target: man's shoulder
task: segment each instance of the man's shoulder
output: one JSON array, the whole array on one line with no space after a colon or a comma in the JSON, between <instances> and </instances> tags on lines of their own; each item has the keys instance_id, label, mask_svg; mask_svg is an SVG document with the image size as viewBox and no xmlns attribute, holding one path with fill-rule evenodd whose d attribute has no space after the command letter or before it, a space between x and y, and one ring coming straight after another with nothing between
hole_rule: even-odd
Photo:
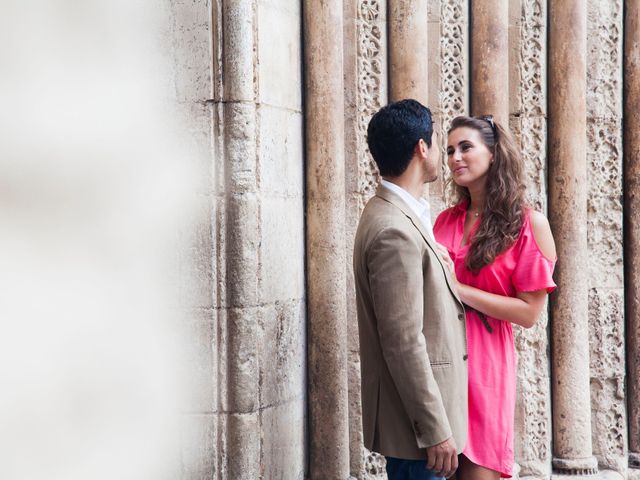
<instances>
[{"instance_id":1,"label":"man's shoulder","mask_svg":"<svg viewBox=\"0 0 640 480\"><path fill-rule=\"evenodd\" d=\"M411 221L399 207L388 201L378 196L373 196L367 203L362 213L360 220L360 225L375 230L379 230L391 228L407 228L411 225Z\"/></svg>"}]
</instances>

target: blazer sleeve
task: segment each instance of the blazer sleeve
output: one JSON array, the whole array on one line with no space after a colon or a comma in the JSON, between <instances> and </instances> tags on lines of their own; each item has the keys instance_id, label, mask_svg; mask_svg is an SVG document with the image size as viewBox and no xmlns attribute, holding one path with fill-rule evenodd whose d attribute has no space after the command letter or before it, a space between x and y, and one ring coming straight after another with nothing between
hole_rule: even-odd
<instances>
[{"instance_id":1,"label":"blazer sleeve","mask_svg":"<svg viewBox=\"0 0 640 480\"><path fill-rule=\"evenodd\" d=\"M451 430L438 385L433 374L423 332L424 297L423 292L423 264L421 239L412 236L398 228L388 227L379 233L370 245L367 257L368 273L379 337L384 358L406 411L411 418L418 447L425 448L440 443L453 435Z\"/></svg>"}]
</instances>

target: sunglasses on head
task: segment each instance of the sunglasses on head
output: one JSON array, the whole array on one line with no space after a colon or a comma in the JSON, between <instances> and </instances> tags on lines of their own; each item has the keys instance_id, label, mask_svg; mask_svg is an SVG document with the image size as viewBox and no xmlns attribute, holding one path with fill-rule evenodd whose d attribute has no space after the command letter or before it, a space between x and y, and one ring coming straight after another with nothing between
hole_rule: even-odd
<instances>
[{"instance_id":1,"label":"sunglasses on head","mask_svg":"<svg viewBox=\"0 0 640 480\"><path fill-rule=\"evenodd\" d=\"M490 126L494 135L494 137L497 136L497 132L494 120L493 115L483 115L478 117L476 117L488 123L489 123Z\"/></svg>"}]
</instances>

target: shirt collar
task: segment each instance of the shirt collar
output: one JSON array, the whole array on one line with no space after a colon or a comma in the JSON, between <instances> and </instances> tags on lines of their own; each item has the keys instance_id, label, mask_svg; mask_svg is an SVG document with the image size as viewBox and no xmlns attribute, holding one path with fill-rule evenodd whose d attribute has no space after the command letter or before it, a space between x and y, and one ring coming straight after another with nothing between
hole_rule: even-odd
<instances>
[{"instance_id":1,"label":"shirt collar","mask_svg":"<svg viewBox=\"0 0 640 480\"><path fill-rule=\"evenodd\" d=\"M423 217L426 213L430 212L430 206L427 200L423 198L417 199L414 196L404 189L396 184L383 179L381 181L382 185L395 193L417 214L419 218Z\"/></svg>"}]
</instances>

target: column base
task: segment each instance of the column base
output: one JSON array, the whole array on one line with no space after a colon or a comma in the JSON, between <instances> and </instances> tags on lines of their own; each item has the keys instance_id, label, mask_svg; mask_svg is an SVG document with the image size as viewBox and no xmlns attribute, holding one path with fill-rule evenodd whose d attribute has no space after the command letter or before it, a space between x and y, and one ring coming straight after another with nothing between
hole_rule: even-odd
<instances>
[{"instance_id":1,"label":"column base","mask_svg":"<svg viewBox=\"0 0 640 480\"><path fill-rule=\"evenodd\" d=\"M572 475L556 474L551 475L551 480L576 480L584 478L588 478L590 480L640 480L640 476L636 477L630 475L626 477L620 473L612 470L601 470L595 475L581 476ZM538 480L542 477L520 477L520 480Z\"/></svg>"},{"instance_id":2,"label":"column base","mask_svg":"<svg viewBox=\"0 0 640 480\"><path fill-rule=\"evenodd\" d=\"M636 469L640 469L640 453L636 452L629 452L629 465L628 463L629 468Z\"/></svg>"},{"instance_id":3,"label":"column base","mask_svg":"<svg viewBox=\"0 0 640 480\"><path fill-rule=\"evenodd\" d=\"M595 457L591 456L586 458L573 459L553 458L552 463L553 473L568 476L576 476L578 475L583 476L596 475L598 472L598 463Z\"/></svg>"}]
</instances>

